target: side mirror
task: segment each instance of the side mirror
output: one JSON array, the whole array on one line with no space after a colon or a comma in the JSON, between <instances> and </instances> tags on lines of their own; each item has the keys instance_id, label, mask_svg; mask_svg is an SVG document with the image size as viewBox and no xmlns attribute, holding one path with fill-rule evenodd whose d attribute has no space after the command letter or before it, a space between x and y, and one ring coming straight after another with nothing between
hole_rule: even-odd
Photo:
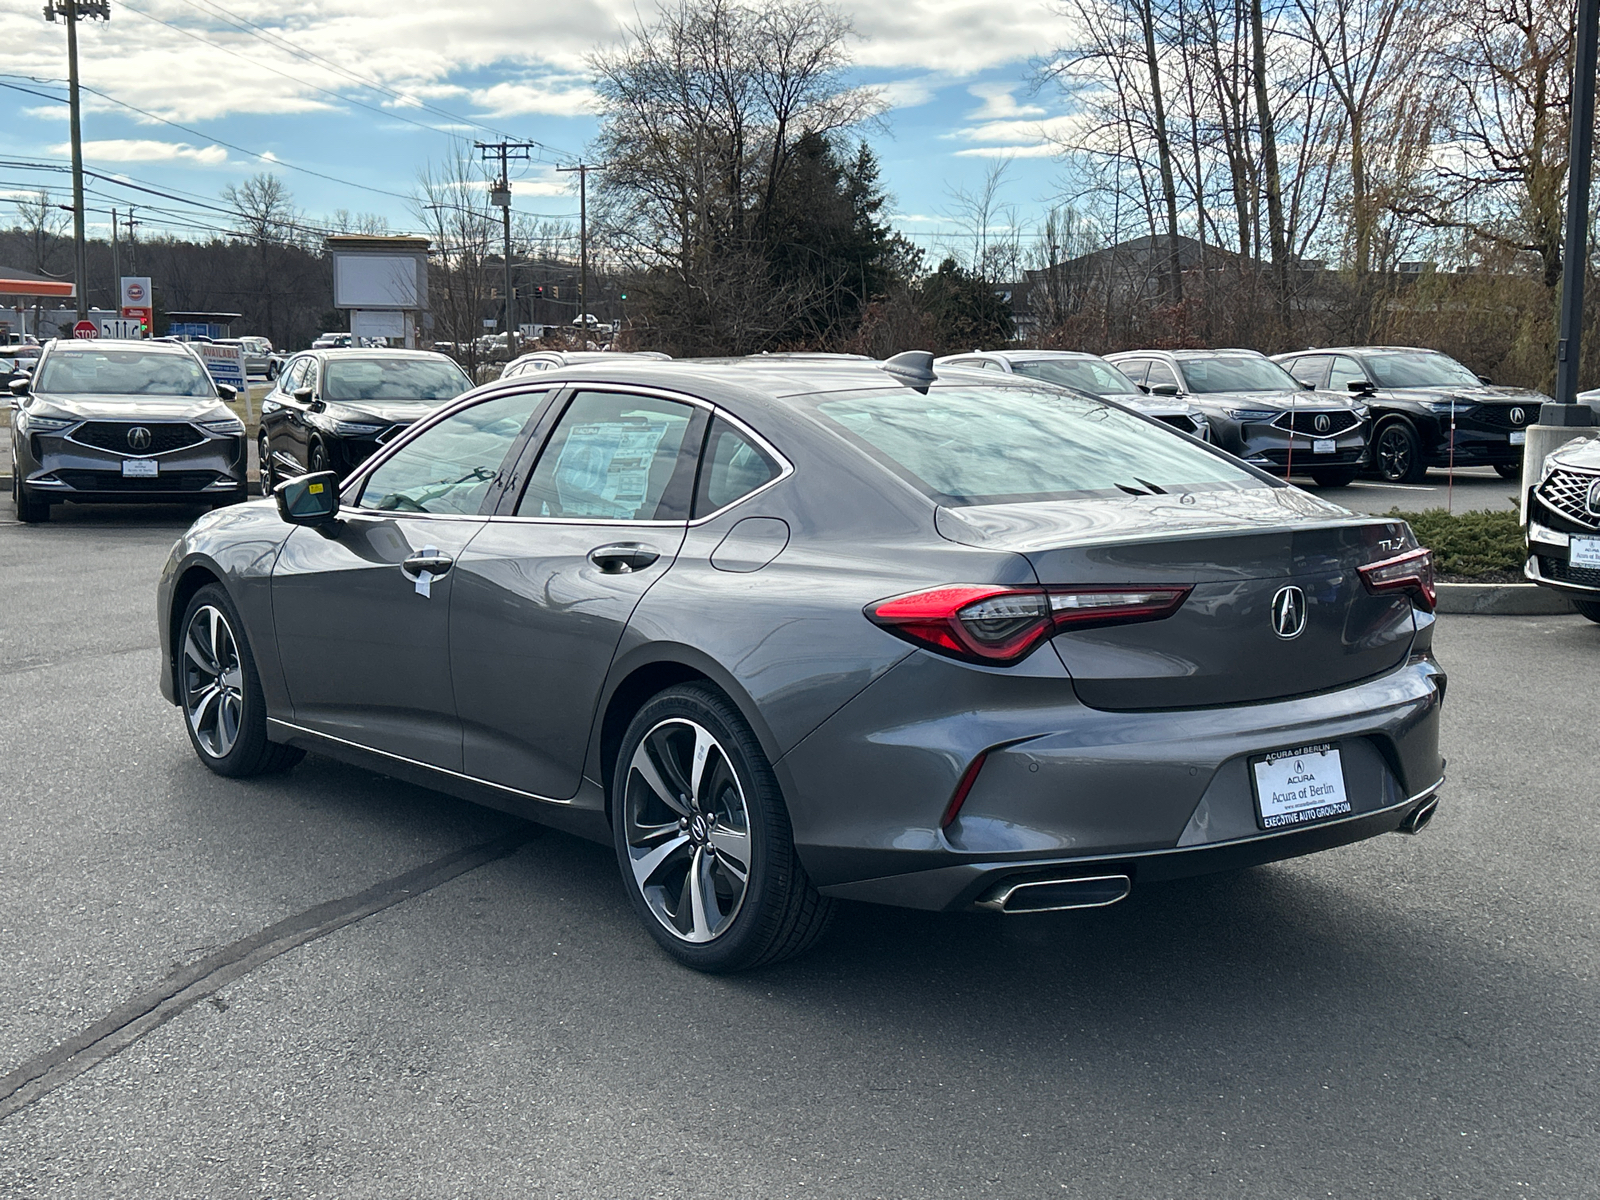
<instances>
[{"instance_id":1,"label":"side mirror","mask_svg":"<svg viewBox=\"0 0 1600 1200\"><path fill-rule=\"evenodd\" d=\"M1180 394L1178 385L1169 383L1151 385L1147 390L1149 394L1165 396L1176 396Z\"/></svg>"},{"instance_id":2,"label":"side mirror","mask_svg":"<svg viewBox=\"0 0 1600 1200\"><path fill-rule=\"evenodd\" d=\"M31 387L31 376L27 374L20 374L9 381L8 387L11 393L16 396L23 396L29 394Z\"/></svg>"},{"instance_id":3,"label":"side mirror","mask_svg":"<svg viewBox=\"0 0 1600 1200\"><path fill-rule=\"evenodd\" d=\"M1361 379L1348 381L1347 387L1350 392L1361 394L1369 394L1377 391L1375 386L1370 380Z\"/></svg>"},{"instance_id":4,"label":"side mirror","mask_svg":"<svg viewBox=\"0 0 1600 1200\"><path fill-rule=\"evenodd\" d=\"M273 492L280 517L287 522L300 525L316 526L325 525L335 520L339 507L338 480L334 472L320 472L291 479L279 485Z\"/></svg>"},{"instance_id":5,"label":"side mirror","mask_svg":"<svg viewBox=\"0 0 1600 1200\"><path fill-rule=\"evenodd\" d=\"M1301 379L1297 379L1296 382L1299 383L1300 387L1305 390L1316 390L1316 383L1313 381Z\"/></svg>"},{"instance_id":6,"label":"side mirror","mask_svg":"<svg viewBox=\"0 0 1600 1200\"><path fill-rule=\"evenodd\" d=\"M309 385L295 389L292 393L293 398L298 402L308 404L312 400L314 393L313 389Z\"/></svg>"},{"instance_id":7,"label":"side mirror","mask_svg":"<svg viewBox=\"0 0 1600 1200\"><path fill-rule=\"evenodd\" d=\"M219 383L215 385L220 396L225 403L230 403L235 400L238 394L238 390L231 385Z\"/></svg>"},{"instance_id":8,"label":"side mirror","mask_svg":"<svg viewBox=\"0 0 1600 1200\"><path fill-rule=\"evenodd\" d=\"M1480 382L1485 385L1492 385L1493 381L1489 376L1480 374L1477 377Z\"/></svg>"}]
</instances>

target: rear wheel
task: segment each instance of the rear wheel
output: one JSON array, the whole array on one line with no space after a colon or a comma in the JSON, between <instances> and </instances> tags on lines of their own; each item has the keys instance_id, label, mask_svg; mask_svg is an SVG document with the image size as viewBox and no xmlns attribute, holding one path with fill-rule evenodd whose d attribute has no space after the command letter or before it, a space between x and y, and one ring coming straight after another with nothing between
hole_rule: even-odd
<instances>
[{"instance_id":1,"label":"rear wheel","mask_svg":"<svg viewBox=\"0 0 1600 1200\"><path fill-rule=\"evenodd\" d=\"M219 584L207 584L191 598L179 626L176 647L178 689L189 738L200 760L215 773L234 778L288 770L303 757L303 750L270 742L266 736L266 707L254 659L231 599Z\"/></svg>"},{"instance_id":2,"label":"rear wheel","mask_svg":"<svg viewBox=\"0 0 1600 1200\"><path fill-rule=\"evenodd\" d=\"M1387 482L1415 484L1422 482L1426 474L1426 464L1423 458L1421 441L1413 427L1403 419L1394 419L1379 427L1374 440L1373 462L1380 477Z\"/></svg>"},{"instance_id":3,"label":"rear wheel","mask_svg":"<svg viewBox=\"0 0 1600 1200\"><path fill-rule=\"evenodd\" d=\"M1574 605L1579 613L1593 622L1600 623L1600 600L1588 600L1574 599Z\"/></svg>"},{"instance_id":4,"label":"rear wheel","mask_svg":"<svg viewBox=\"0 0 1600 1200\"><path fill-rule=\"evenodd\" d=\"M1314 468L1310 472L1311 476L1318 486L1332 488L1347 486L1355 480L1359 469L1353 466L1341 467Z\"/></svg>"},{"instance_id":5,"label":"rear wheel","mask_svg":"<svg viewBox=\"0 0 1600 1200\"><path fill-rule=\"evenodd\" d=\"M1501 478L1509 480L1520 478L1523 469L1521 463L1495 464L1494 469Z\"/></svg>"},{"instance_id":6,"label":"rear wheel","mask_svg":"<svg viewBox=\"0 0 1600 1200\"><path fill-rule=\"evenodd\" d=\"M637 714L622 739L611 786L614 842L623 879L637 913L659 944L682 964L706 972L730 972L774 963L809 949L823 934L832 916L832 902L817 893L795 855L790 824L779 787L757 739L732 704L710 687L689 685L662 692Z\"/></svg>"}]
</instances>

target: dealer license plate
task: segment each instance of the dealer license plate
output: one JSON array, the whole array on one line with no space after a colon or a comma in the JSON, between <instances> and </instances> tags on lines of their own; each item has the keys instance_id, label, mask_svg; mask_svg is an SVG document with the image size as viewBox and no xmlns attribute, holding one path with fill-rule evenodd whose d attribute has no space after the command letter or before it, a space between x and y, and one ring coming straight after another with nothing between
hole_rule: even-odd
<instances>
[{"instance_id":1,"label":"dealer license plate","mask_svg":"<svg viewBox=\"0 0 1600 1200\"><path fill-rule=\"evenodd\" d=\"M1516 430L1509 433L1509 444L1515 446L1521 446L1526 444L1526 430Z\"/></svg>"},{"instance_id":2,"label":"dealer license plate","mask_svg":"<svg viewBox=\"0 0 1600 1200\"><path fill-rule=\"evenodd\" d=\"M1314 454L1331 454L1336 452L1336 443L1335 439L1315 439L1313 445L1313 450Z\"/></svg>"},{"instance_id":3,"label":"dealer license plate","mask_svg":"<svg viewBox=\"0 0 1600 1200\"><path fill-rule=\"evenodd\" d=\"M1570 540L1569 566L1600 570L1600 537L1573 536Z\"/></svg>"},{"instance_id":4,"label":"dealer license plate","mask_svg":"<svg viewBox=\"0 0 1600 1200\"><path fill-rule=\"evenodd\" d=\"M121 462L121 472L123 477L136 478L149 478L158 476L160 466L156 460L142 459L128 459Z\"/></svg>"},{"instance_id":5,"label":"dealer license plate","mask_svg":"<svg viewBox=\"0 0 1600 1200\"><path fill-rule=\"evenodd\" d=\"M1346 793L1339 748L1325 743L1274 752L1251 761L1259 827L1266 830L1280 830L1350 814L1351 806Z\"/></svg>"}]
</instances>

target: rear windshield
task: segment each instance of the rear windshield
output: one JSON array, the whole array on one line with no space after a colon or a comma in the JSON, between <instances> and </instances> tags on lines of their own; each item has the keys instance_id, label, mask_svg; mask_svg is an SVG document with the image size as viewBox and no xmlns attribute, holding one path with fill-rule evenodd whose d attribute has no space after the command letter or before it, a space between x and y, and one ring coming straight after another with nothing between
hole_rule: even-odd
<instances>
[{"instance_id":1,"label":"rear windshield","mask_svg":"<svg viewBox=\"0 0 1600 1200\"><path fill-rule=\"evenodd\" d=\"M196 360L186 353L128 348L74 349L54 351L46 361L34 389L40 393L202 397L214 397L216 393L211 378Z\"/></svg>"},{"instance_id":2,"label":"rear windshield","mask_svg":"<svg viewBox=\"0 0 1600 1200\"><path fill-rule=\"evenodd\" d=\"M1034 360L1012 361L1012 369L1016 374L1078 389L1097 395L1137 396L1142 394L1120 370L1110 364L1093 359L1042 359Z\"/></svg>"},{"instance_id":3,"label":"rear windshield","mask_svg":"<svg viewBox=\"0 0 1600 1200\"><path fill-rule=\"evenodd\" d=\"M1106 403L1052 389L967 385L935 388L925 395L909 389L827 396L816 401L816 411L883 464L943 505L966 505L1268 485L1225 458L1192 443L1165 427Z\"/></svg>"},{"instance_id":4,"label":"rear windshield","mask_svg":"<svg viewBox=\"0 0 1600 1200\"><path fill-rule=\"evenodd\" d=\"M1184 357L1178 364L1190 391L1196 393L1251 392L1294 392L1302 390L1295 380L1277 364L1266 359L1243 355Z\"/></svg>"},{"instance_id":5,"label":"rear windshield","mask_svg":"<svg viewBox=\"0 0 1600 1200\"><path fill-rule=\"evenodd\" d=\"M1414 388L1444 386L1478 386L1481 381L1467 368L1452 358L1436 352L1386 352L1364 355L1364 365L1379 386L1386 388Z\"/></svg>"},{"instance_id":6,"label":"rear windshield","mask_svg":"<svg viewBox=\"0 0 1600 1200\"><path fill-rule=\"evenodd\" d=\"M329 401L416 400L439 402L451 399L471 387L470 381L457 365L448 361L373 358L369 359L340 359L328 362L324 370L323 399Z\"/></svg>"}]
</instances>

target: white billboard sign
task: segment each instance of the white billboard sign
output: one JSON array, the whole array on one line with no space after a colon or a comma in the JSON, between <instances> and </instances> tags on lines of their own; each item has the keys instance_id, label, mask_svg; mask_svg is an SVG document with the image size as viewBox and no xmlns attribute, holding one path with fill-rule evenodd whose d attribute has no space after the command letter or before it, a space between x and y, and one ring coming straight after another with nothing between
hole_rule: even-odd
<instances>
[{"instance_id":1,"label":"white billboard sign","mask_svg":"<svg viewBox=\"0 0 1600 1200\"><path fill-rule=\"evenodd\" d=\"M334 256L334 307L341 309L416 309L420 307L418 280L418 259L416 255L387 255L339 253Z\"/></svg>"},{"instance_id":2,"label":"white billboard sign","mask_svg":"<svg viewBox=\"0 0 1600 1200\"><path fill-rule=\"evenodd\" d=\"M350 312L350 332L357 337L382 338L405 338L405 312L398 310L358 310Z\"/></svg>"}]
</instances>

